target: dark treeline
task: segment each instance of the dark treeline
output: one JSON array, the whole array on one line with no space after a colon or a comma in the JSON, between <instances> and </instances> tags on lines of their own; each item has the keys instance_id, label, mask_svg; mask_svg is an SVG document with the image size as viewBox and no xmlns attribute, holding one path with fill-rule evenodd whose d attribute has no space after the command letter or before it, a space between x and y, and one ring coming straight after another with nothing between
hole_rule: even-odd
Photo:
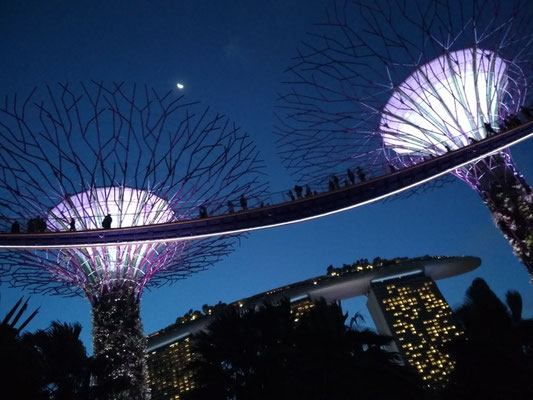
<instances>
[{"instance_id":1,"label":"dark treeline","mask_svg":"<svg viewBox=\"0 0 533 400\"><path fill-rule=\"evenodd\" d=\"M445 389L434 390L424 385L415 372L396 363L396 356L383 350L390 338L346 324L348 318L337 304L316 303L308 312L295 316L288 301L251 310L226 307L218 313L208 330L193 336L193 346L197 356L189 367L194 373L195 389L181 396L186 400L209 399L215 400L328 399L459 399L533 399L533 320L522 317L522 298L516 291L509 291L503 303L482 279L475 279L467 291L464 304L453 313L464 334L444 346L455 361L455 368ZM102 391L90 381L92 368L99 368L88 356L79 336L82 326L53 322L48 329L22 334L22 330L37 312L23 319L27 306L18 302L0 323L0 385L6 398L46 400L120 398L120 388Z\"/></svg>"},{"instance_id":2,"label":"dark treeline","mask_svg":"<svg viewBox=\"0 0 533 400\"><path fill-rule=\"evenodd\" d=\"M522 301L518 292L508 291L505 304L497 297L483 280L475 279L467 292L465 303L455 311L455 318L465 334L444 345L455 361L455 368L446 389L434 389L423 384L415 372L396 363L395 355L384 351L383 347L391 339L366 330L359 330L346 325L347 317L338 305L319 302L308 312L295 318L288 302L245 311L230 307L220 313L206 331L196 334L193 338L193 349L199 356L190 364L197 387L184 396L184 400L211 399L257 400L279 399L533 399L533 320L522 318Z\"/></svg>"},{"instance_id":3,"label":"dark treeline","mask_svg":"<svg viewBox=\"0 0 533 400\"><path fill-rule=\"evenodd\" d=\"M193 348L200 356L191 364L198 386L183 397L187 400L200 399L319 399L413 399L419 394L421 385L416 374L396 364L393 355L382 350L382 346L389 342L388 338L367 330L357 330L346 326L347 316L337 304L327 304L323 301L316 303L312 309L296 318L291 312L290 302L286 301L278 305L264 305L261 309L244 311L231 307L218 315L207 331L196 334L193 340Z\"/></svg>"},{"instance_id":4,"label":"dark treeline","mask_svg":"<svg viewBox=\"0 0 533 400\"><path fill-rule=\"evenodd\" d=\"M456 367L446 393L447 398L460 399L533 399L533 320L522 318L522 298L517 291L507 291L505 303L500 300L483 280L477 277L467 291L465 303L454 312L465 333L462 338L447 344L447 349L456 361Z\"/></svg>"}]
</instances>

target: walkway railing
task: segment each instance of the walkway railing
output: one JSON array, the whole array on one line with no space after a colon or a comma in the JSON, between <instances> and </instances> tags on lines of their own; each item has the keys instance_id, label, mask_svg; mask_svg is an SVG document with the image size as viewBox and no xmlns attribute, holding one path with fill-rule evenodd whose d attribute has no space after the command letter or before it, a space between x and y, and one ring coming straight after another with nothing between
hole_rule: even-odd
<instances>
[{"instance_id":1,"label":"walkway railing","mask_svg":"<svg viewBox=\"0 0 533 400\"><path fill-rule=\"evenodd\" d=\"M196 239L214 236L233 234L300 222L328 215L367 204L415 187L529 138L533 135L533 120L506 132L494 135L465 147L425 161L412 166L333 190L323 190L319 193L313 184L313 195L293 200L289 199L288 190L271 194L267 197L255 199L248 199L247 209L239 211L239 204L235 203L235 212L216 215L208 215L202 218L152 225L122 228L69 232L24 233L14 234L6 233L0 234L0 248L9 249L56 249L73 247L110 246L126 244L153 243Z\"/></svg>"}]
</instances>

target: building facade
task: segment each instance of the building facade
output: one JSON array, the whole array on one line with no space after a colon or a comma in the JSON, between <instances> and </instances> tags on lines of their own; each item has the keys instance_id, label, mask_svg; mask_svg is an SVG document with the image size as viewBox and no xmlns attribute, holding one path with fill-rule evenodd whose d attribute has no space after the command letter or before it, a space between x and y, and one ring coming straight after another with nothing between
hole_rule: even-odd
<instances>
[{"instance_id":1,"label":"building facade","mask_svg":"<svg viewBox=\"0 0 533 400\"><path fill-rule=\"evenodd\" d=\"M480 259L473 257L424 257L413 259L401 258L390 260L376 259L371 263L364 259L340 268L328 267L328 274L267 291L227 305L221 304L198 311L192 311L177 319L175 324L149 335L147 357L152 400L180 400L180 395L194 388L195 383L191 372L186 370L187 364L195 358L190 339L194 333L205 329L219 310L229 306L247 309L259 306L266 302L275 303L283 299L290 299L293 317L296 321L313 306L313 302L322 298L329 302L338 301L361 295L369 296L367 305L379 333L394 337L389 349L398 353L403 363L413 366L429 386L440 386L454 367L447 354L441 351L440 345L453 337L461 334L451 319L451 310L433 280L446 278L472 270L480 265Z\"/></svg>"},{"instance_id":2,"label":"building facade","mask_svg":"<svg viewBox=\"0 0 533 400\"><path fill-rule=\"evenodd\" d=\"M443 344L462 334L461 330L454 323L451 309L433 280L419 272L379 279L372 282L368 296L367 306L379 333L393 337L393 341L390 346L390 350L399 354L402 363L413 367L420 375L422 379L428 386L437 387L444 386L453 368L453 361L450 357L442 348Z\"/></svg>"}]
</instances>

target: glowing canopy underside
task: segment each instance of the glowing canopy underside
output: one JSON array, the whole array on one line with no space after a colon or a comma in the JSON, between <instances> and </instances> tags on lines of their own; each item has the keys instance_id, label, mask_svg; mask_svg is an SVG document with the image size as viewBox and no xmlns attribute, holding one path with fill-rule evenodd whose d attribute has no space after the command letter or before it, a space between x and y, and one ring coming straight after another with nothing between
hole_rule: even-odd
<instances>
[{"instance_id":1,"label":"glowing canopy underside","mask_svg":"<svg viewBox=\"0 0 533 400\"><path fill-rule=\"evenodd\" d=\"M126 227L139 226L170 222L176 219L174 213L166 201L147 191L120 186L105 188L94 188L68 197L49 212L47 226L52 230L68 230L70 219L73 218L80 230L89 230L102 228L102 221L106 215L110 214L113 220L113 227Z\"/></svg>"},{"instance_id":2,"label":"glowing canopy underside","mask_svg":"<svg viewBox=\"0 0 533 400\"><path fill-rule=\"evenodd\" d=\"M131 227L157 224L175 221L176 216L166 201L148 191L118 186L114 187L94 188L68 197L49 212L46 225L53 231L61 231L68 230L71 218L75 221L77 229L84 230L101 229L104 217L109 214L112 219L112 227ZM168 244L161 243L157 244L143 244L63 249L57 254L61 277L68 276L83 287L89 284L111 284L115 281L133 281L138 282L146 279L154 272L164 267L167 258L176 256L175 252L182 248L186 244L172 243Z\"/></svg>"},{"instance_id":3,"label":"glowing canopy underside","mask_svg":"<svg viewBox=\"0 0 533 400\"><path fill-rule=\"evenodd\" d=\"M476 48L469 48L447 53L421 67L396 88L393 95L383 109L380 125L380 132L385 146L393 150L400 155L426 156L443 154L450 150L454 150L468 145L474 140L484 139L487 135L484 123L488 123L497 130L499 108L509 94L507 87L513 83L508 74L508 64L493 52Z\"/></svg>"}]
</instances>

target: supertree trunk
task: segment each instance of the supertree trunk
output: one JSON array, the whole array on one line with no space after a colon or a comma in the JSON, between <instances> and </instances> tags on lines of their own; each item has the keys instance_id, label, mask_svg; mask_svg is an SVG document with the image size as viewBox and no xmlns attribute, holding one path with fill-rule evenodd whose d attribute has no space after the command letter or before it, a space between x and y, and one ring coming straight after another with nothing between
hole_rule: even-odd
<instances>
[{"instance_id":1,"label":"supertree trunk","mask_svg":"<svg viewBox=\"0 0 533 400\"><path fill-rule=\"evenodd\" d=\"M149 399L150 395L147 383L147 367L145 359L146 341L140 317L140 302L133 285L124 284L117 288L108 289L97 297L92 309L93 325L93 346L95 362L95 368L94 372L99 393L105 399L131 399L140 400Z\"/></svg>"},{"instance_id":2,"label":"supertree trunk","mask_svg":"<svg viewBox=\"0 0 533 400\"><path fill-rule=\"evenodd\" d=\"M480 161L471 169L471 173L475 171L477 178L476 183L472 185L479 194L492 214L495 223L508 240L515 254L526 267L531 276L533 276L533 190L527 183L523 177L516 169L510 158L505 152Z\"/></svg>"}]
</instances>

